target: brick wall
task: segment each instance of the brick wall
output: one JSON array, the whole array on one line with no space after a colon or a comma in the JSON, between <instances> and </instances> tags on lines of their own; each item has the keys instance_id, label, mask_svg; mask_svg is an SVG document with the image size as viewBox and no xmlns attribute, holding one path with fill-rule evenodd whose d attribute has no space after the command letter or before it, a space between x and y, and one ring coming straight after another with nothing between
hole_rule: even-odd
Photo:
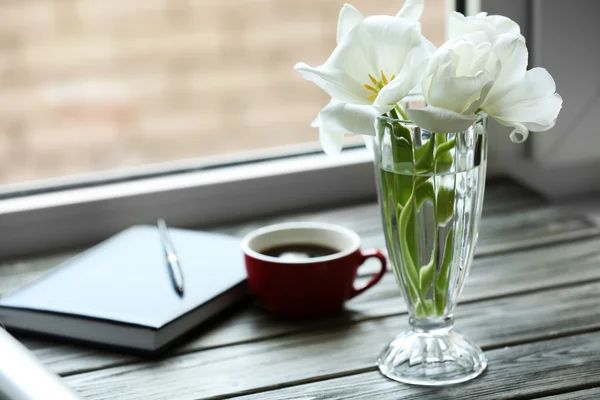
<instances>
[{"instance_id":1,"label":"brick wall","mask_svg":"<svg viewBox=\"0 0 600 400\"><path fill-rule=\"evenodd\" d=\"M314 141L318 133L308 125L328 99L319 89L299 78L292 68L298 60L317 65L325 60L335 44L335 27L342 0L3 0L0 4L0 183L5 183L237 151ZM422 30L438 45L444 37L445 0L428 0ZM361 0L352 2L365 14L394 13L402 2L383 0Z\"/></svg>"}]
</instances>

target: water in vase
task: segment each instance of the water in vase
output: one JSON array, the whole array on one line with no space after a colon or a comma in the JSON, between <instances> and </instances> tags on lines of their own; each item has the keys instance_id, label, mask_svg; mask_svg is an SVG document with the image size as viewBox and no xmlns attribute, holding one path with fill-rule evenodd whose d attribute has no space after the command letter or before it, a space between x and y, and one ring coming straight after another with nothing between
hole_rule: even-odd
<instances>
[{"instance_id":1,"label":"water in vase","mask_svg":"<svg viewBox=\"0 0 600 400\"><path fill-rule=\"evenodd\" d=\"M478 233L479 217L483 196L485 167L480 165L461 172L448 172L440 174L427 173L423 174L405 171L397 172L380 166L381 193L380 202L388 251L397 278L411 312L415 318L432 319L441 318L451 313L463 287L473 256Z\"/></svg>"}]
</instances>

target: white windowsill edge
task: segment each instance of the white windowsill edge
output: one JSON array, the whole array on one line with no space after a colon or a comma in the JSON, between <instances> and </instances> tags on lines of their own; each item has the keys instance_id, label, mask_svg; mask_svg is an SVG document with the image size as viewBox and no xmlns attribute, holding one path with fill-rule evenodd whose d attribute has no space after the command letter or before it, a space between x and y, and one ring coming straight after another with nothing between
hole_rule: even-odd
<instances>
[{"instance_id":1,"label":"white windowsill edge","mask_svg":"<svg viewBox=\"0 0 600 400\"><path fill-rule=\"evenodd\" d=\"M297 210L349 203L376 198L372 157L366 149L354 149L343 152L339 157L329 157L323 154L270 161L197 172L75 189L12 199L0 200L0 259L28 256L37 253L90 245L134 224L152 224L160 217L165 218L170 225L175 226L200 228Z\"/></svg>"}]
</instances>

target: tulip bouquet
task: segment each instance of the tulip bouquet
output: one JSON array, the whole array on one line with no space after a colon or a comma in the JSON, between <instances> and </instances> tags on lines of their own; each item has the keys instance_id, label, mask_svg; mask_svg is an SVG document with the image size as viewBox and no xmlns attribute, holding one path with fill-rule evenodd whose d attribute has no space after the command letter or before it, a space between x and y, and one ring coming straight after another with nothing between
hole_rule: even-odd
<instances>
[{"instance_id":1,"label":"tulip bouquet","mask_svg":"<svg viewBox=\"0 0 600 400\"><path fill-rule=\"evenodd\" d=\"M481 13L468 17L454 11L448 17L448 41L438 49L422 35L418 21L424 8L424 0L407 0L396 16L364 16L353 6L345 4L340 12L337 30L337 46L325 64L313 68L301 62L294 67L302 77L316 84L331 96L331 102L323 108L312 125L318 127L323 150L330 155L340 152L345 134L361 134L368 138L367 145L374 145L379 194L388 252L409 310L413 329L398 336L381 355L378 366L386 376L403 382L434 385L462 382L478 375L485 369L486 360L479 348L452 328L452 313L465 281L473 257L481 211L487 150L486 123L488 117L512 129L509 137L514 142L524 142L531 131L544 131L553 128L562 104L552 77L543 67L527 70L528 50L518 24L508 18ZM416 94L420 100L418 107L411 106Z\"/></svg>"},{"instance_id":2,"label":"tulip bouquet","mask_svg":"<svg viewBox=\"0 0 600 400\"><path fill-rule=\"evenodd\" d=\"M330 95L332 100L319 114L312 126L318 127L323 150L330 155L341 151L343 138L347 134L375 135L374 121L377 116L385 114L410 120L425 129L438 133L460 132L473 124L481 110L504 126L513 127L510 137L516 143L527 139L530 131L544 131L553 127L562 105L562 99L556 92L555 81L543 67L527 70L528 54L525 40L517 23L503 16L489 16L482 12L469 18L455 11L450 14L448 20L449 40L438 49L421 34L419 21L424 7L424 0L406 0L404 7L394 16L375 16L365 17L353 6L345 4L340 12L337 30L337 46L322 66L312 67L300 62L294 67L303 78L314 83ZM415 110L402 110L399 104L409 93L421 93L428 106Z\"/></svg>"}]
</instances>

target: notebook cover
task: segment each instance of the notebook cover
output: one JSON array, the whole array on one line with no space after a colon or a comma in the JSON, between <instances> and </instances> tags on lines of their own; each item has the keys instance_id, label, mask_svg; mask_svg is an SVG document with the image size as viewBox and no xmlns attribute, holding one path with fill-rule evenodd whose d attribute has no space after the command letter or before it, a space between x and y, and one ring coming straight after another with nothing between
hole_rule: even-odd
<instances>
[{"instance_id":1,"label":"notebook cover","mask_svg":"<svg viewBox=\"0 0 600 400\"><path fill-rule=\"evenodd\" d=\"M101 243L67 262L41 279L0 299L0 307L21 308L81 316L158 329L186 313L200 306L247 279L239 239L223 235L170 228L169 232L179 258L185 281L185 294L181 297L173 288L157 228L150 226L134 226Z\"/></svg>"}]
</instances>

